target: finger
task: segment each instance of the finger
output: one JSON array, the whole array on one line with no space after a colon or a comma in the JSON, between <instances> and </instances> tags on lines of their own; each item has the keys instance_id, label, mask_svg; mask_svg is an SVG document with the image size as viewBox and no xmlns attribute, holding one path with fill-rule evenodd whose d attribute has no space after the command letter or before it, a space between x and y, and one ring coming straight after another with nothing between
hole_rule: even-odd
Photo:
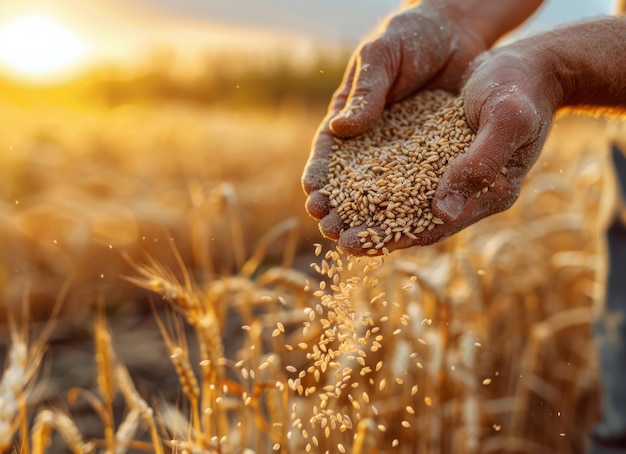
<instances>
[{"instance_id":1,"label":"finger","mask_svg":"<svg viewBox=\"0 0 626 454\"><path fill-rule=\"evenodd\" d=\"M331 210L325 217L320 220L319 225L319 229L323 236L334 241L338 241L343 230L344 229L343 222L338 214L336 210Z\"/></svg>"},{"instance_id":2,"label":"finger","mask_svg":"<svg viewBox=\"0 0 626 454\"><path fill-rule=\"evenodd\" d=\"M400 63L401 67L387 95L387 102L391 103L399 101L419 90L426 89L442 89L452 92L457 92L459 88L458 84L454 84L442 75L453 73L458 69L458 65L450 66L455 60L450 60L457 51L452 43L453 32L449 24L436 21L422 19L415 22L416 18L409 14L395 17L390 24L393 29L400 30L419 30L419 34L400 38L403 43ZM466 42L459 49L465 49Z\"/></svg>"},{"instance_id":3,"label":"finger","mask_svg":"<svg viewBox=\"0 0 626 454\"><path fill-rule=\"evenodd\" d=\"M373 244L369 237L366 242L359 235L368 229L363 226L357 226L346 230L341 235L338 242L340 248L346 253L355 256L362 256L369 255L373 256L382 255L384 252L380 244ZM389 251L405 248L416 245L414 240L406 236L400 236L397 241L391 240L383 245ZM382 238L386 235L380 229L374 228L380 238Z\"/></svg>"},{"instance_id":4,"label":"finger","mask_svg":"<svg viewBox=\"0 0 626 454\"><path fill-rule=\"evenodd\" d=\"M396 241L388 241L384 246L388 252L418 246L428 246L442 241L484 218L509 208L518 198L522 176L509 174L505 175L501 173L497 176L495 181L488 191L468 201L458 219L453 222L445 222L441 224L435 224L433 230L426 230L411 237L403 235ZM375 256L384 254L383 248L368 247L364 248L359 234L366 228L359 226L347 230L340 235L339 245L346 253L356 256Z\"/></svg>"},{"instance_id":5,"label":"finger","mask_svg":"<svg viewBox=\"0 0 626 454\"><path fill-rule=\"evenodd\" d=\"M329 162L330 156L333 151L332 146L334 142L332 134L323 124L316 134L312 148L302 176L301 181L304 192L308 195L324 187L327 183Z\"/></svg>"},{"instance_id":6,"label":"finger","mask_svg":"<svg viewBox=\"0 0 626 454\"><path fill-rule=\"evenodd\" d=\"M457 220L473 197L493 184L500 173L517 150L538 139L541 129L538 113L529 101L506 88L488 96L483 105L467 105L467 113L468 121L478 125L478 132L475 140L466 153L454 159L449 165L442 177L433 198L433 211L442 219L449 222Z\"/></svg>"},{"instance_id":7,"label":"finger","mask_svg":"<svg viewBox=\"0 0 626 454\"><path fill-rule=\"evenodd\" d=\"M454 221L446 222L439 226L439 237L436 241L444 239L460 231L486 217L505 210L509 208L517 199L519 195L522 179L521 172L518 167L518 172L511 171L499 172L495 179L485 192L479 191L468 200L460 214ZM439 214L435 209L435 215Z\"/></svg>"},{"instance_id":8,"label":"finger","mask_svg":"<svg viewBox=\"0 0 626 454\"><path fill-rule=\"evenodd\" d=\"M334 143L334 137L329 128L330 119L337 115L345 105L347 97L349 96L354 78L356 63L355 65L354 56L348 65L341 84L334 94L330 102L328 112L315 134L310 154L302 176L301 181L305 194L309 195L314 191L321 189L326 184L327 178L329 158L333 151L331 147Z\"/></svg>"},{"instance_id":9,"label":"finger","mask_svg":"<svg viewBox=\"0 0 626 454\"><path fill-rule=\"evenodd\" d=\"M357 58L356 54L352 55L344 73L342 80L338 88L333 94L329 107L328 114L325 120L326 126L328 130L328 124L331 119L339 114L344 108L351 92L352 92L358 65Z\"/></svg>"},{"instance_id":10,"label":"finger","mask_svg":"<svg viewBox=\"0 0 626 454\"><path fill-rule=\"evenodd\" d=\"M369 237L364 241L360 234L366 230L364 226L359 226L348 229L341 234L338 244L344 252L356 256L376 256L384 254L386 249L387 253L416 246L427 246L438 242L450 236L462 228L454 224L432 224L434 228L425 230L419 233L408 235L404 233L383 244L382 243L374 244ZM378 233L381 239L385 236L380 229L374 228L372 229Z\"/></svg>"},{"instance_id":11,"label":"finger","mask_svg":"<svg viewBox=\"0 0 626 454\"><path fill-rule=\"evenodd\" d=\"M306 201L305 207L308 214L316 220L320 220L329 214L330 210L330 201L327 196L322 194L318 191L314 191L309 194Z\"/></svg>"},{"instance_id":12,"label":"finger","mask_svg":"<svg viewBox=\"0 0 626 454\"><path fill-rule=\"evenodd\" d=\"M473 224L487 217L510 208L517 199L519 195L522 180L522 176L512 175L516 172L512 172L507 174L499 173L494 181L486 192L480 192L473 196L465 205L462 211L456 220L438 225L430 232L427 235L419 236L417 242L420 246L425 246L440 242L463 230ZM435 211L436 215L440 214Z\"/></svg>"},{"instance_id":13,"label":"finger","mask_svg":"<svg viewBox=\"0 0 626 454\"><path fill-rule=\"evenodd\" d=\"M356 62L354 79L351 90L342 109L329 123L330 130L335 134L342 137L352 137L360 134L371 128L380 116L385 106L388 92L398 71L400 60L394 44L383 36L368 42L361 46L356 55Z\"/></svg>"}]
</instances>

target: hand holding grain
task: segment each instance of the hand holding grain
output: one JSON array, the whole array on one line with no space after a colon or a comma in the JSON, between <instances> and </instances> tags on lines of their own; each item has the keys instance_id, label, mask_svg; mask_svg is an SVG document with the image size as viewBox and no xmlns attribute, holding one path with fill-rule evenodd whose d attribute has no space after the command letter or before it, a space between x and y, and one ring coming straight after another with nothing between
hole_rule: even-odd
<instances>
[{"instance_id":1,"label":"hand holding grain","mask_svg":"<svg viewBox=\"0 0 626 454\"><path fill-rule=\"evenodd\" d=\"M388 235L384 225L353 222L340 214L329 198L328 177L333 155L344 144L337 137L350 137L371 129L382 113L386 103L404 95L403 90L393 91L407 80L421 80L417 77L398 77L390 84L389 70L393 58L377 56L384 62L371 80L363 75L363 69L371 70L363 60L371 54L362 47L343 85L334 97L329 114L320 129L303 180L305 191L309 196L307 208L311 215L320 220L320 229L325 236L338 241L343 250L354 255L375 254L416 245L427 245L442 240L485 217L507 209L518 197L523 179L536 160L545 141L554 112L560 107L569 105L626 106L626 93L624 79L626 57L621 45L626 37L626 23L624 19L605 19L579 24L524 40L484 53L467 69L461 98L467 124L476 134L472 144L463 154L437 162L445 171L436 175L436 183L425 193L430 196L427 217L437 220L431 228L411 230L407 233ZM434 78L422 80L413 87L437 87L446 71L444 64ZM386 206L381 210L375 207L375 215L389 211ZM622 53L615 61L614 52ZM346 187L352 191L353 186L350 182Z\"/></svg>"},{"instance_id":2,"label":"hand holding grain","mask_svg":"<svg viewBox=\"0 0 626 454\"><path fill-rule=\"evenodd\" d=\"M339 246L352 255L376 255L399 248L436 243L487 216L508 209L519 194L522 180L540 153L554 112L561 102L563 89L551 70L552 59L541 57L534 52L542 46L531 41L518 43L483 55L471 66L469 77L460 97L456 98L444 92L425 90L410 98L388 107L384 112L380 122L367 133L352 139L335 139L335 153L329 160L330 182L319 191L329 197L332 213L340 222Z\"/></svg>"},{"instance_id":3,"label":"hand holding grain","mask_svg":"<svg viewBox=\"0 0 626 454\"><path fill-rule=\"evenodd\" d=\"M536 160L543 146L555 111L561 107L569 106L622 108L626 106L626 54L623 43L626 38L626 17L600 19L581 23L519 41L482 54L471 65L466 74L467 80L462 91L468 124L477 132L475 141L466 153L450 164L441 179L432 201L432 212L447 223L436 240L442 239L489 215L505 210L513 204L520 192L522 181ZM472 196L486 186L490 190L479 199Z\"/></svg>"},{"instance_id":4,"label":"hand holding grain","mask_svg":"<svg viewBox=\"0 0 626 454\"><path fill-rule=\"evenodd\" d=\"M466 15L453 8L443 7L440 1L424 1L418 6L405 9L392 16L357 48L348 67L342 83L331 100L328 113L318 130L302 180L305 192L308 196L307 209L311 216L322 221L320 226L324 235L337 240L339 233L339 226L334 215L330 213L328 198L320 194L319 190L327 183L328 164L334 137L353 137L371 128L379 118L386 104L401 99L425 86L457 91L461 76L467 64L489 45L470 25Z\"/></svg>"}]
</instances>

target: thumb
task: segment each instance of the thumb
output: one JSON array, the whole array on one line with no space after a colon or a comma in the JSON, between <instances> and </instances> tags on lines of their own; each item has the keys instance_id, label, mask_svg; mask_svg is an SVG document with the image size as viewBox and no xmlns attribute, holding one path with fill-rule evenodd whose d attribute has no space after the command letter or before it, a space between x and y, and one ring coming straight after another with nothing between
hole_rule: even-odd
<instances>
[{"instance_id":1,"label":"thumb","mask_svg":"<svg viewBox=\"0 0 626 454\"><path fill-rule=\"evenodd\" d=\"M488 190L495 182L499 174L508 172L505 168L516 152L536 139L539 133L539 123L536 113L528 103L524 103L512 95L488 99L482 107L476 139L467 152L452 161L442 176L433 199L433 208L440 217L448 222L457 220L469 202L480 193Z\"/></svg>"}]
</instances>

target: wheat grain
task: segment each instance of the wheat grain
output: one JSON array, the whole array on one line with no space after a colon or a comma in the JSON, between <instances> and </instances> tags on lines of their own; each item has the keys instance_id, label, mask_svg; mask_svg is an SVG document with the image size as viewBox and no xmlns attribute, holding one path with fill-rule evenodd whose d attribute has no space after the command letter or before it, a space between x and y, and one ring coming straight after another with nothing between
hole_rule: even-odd
<instances>
[{"instance_id":1,"label":"wheat grain","mask_svg":"<svg viewBox=\"0 0 626 454\"><path fill-rule=\"evenodd\" d=\"M353 139L337 139L337 145L329 159L328 182L319 192L329 198L330 206L335 209L342 222L344 230L353 227L360 227L364 230L357 235L364 253L369 255L388 254L383 248L392 241L396 243L404 236L414 239L415 235L425 230L431 230L444 222L431 214L431 200L440 179L449 163L457 156L465 152L474 140L474 135L465 120L463 97L456 98L443 91L423 91L405 100L389 106L383 113L379 122L369 131Z\"/></svg>"},{"instance_id":2,"label":"wheat grain","mask_svg":"<svg viewBox=\"0 0 626 454\"><path fill-rule=\"evenodd\" d=\"M170 353L170 358L179 377L179 381L182 387L183 391L188 397L192 405L196 403L199 395L199 387L197 379L192 369L188 356L188 351L180 347L174 347Z\"/></svg>"}]
</instances>

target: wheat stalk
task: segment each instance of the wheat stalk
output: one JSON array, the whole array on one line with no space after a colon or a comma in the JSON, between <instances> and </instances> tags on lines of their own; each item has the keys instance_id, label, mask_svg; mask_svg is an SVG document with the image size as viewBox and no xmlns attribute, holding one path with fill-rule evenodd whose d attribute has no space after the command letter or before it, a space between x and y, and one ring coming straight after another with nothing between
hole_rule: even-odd
<instances>
[{"instance_id":1,"label":"wheat stalk","mask_svg":"<svg viewBox=\"0 0 626 454\"><path fill-rule=\"evenodd\" d=\"M33 454L44 454L50 442L52 431L55 430L60 433L67 445L74 454L89 454L95 452L95 445L91 442L85 442L80 431L76 426L73 420L65 413L61 411L55 411L48 409L44 409L39 411L35 419L32 432L33 450Z\"/></svg>"},{"instance_id":2,"label":"wheat stalk","mask_svg":"<svg viewBox=\"0 0 626 454\"><path fill-rule=\"evenodd\" d=\"M115 435L113 409L113 401L116 391L116 381L114 376L114 372L117 362L115 354L112 345L111 337L103 314L101 310L95 324L94 330L97 372L97 380L98 388L104 404L103 420L105 435L105 440L108 451L113 452L115 444Z\"/></svg>"},{"instance_id":3,"label":"wheat stalk","mask_svg":"<svg viewBox=\"0 0 626 454\"><path fill-rule=\"evenodd\" d=\"M255 249L251 256L240 269L240 274L245 277L250 277L258 268L266 254L268 249L271 244L281 238L287 233L289 236L286 244L287 244L283 258L283 267L288 268L291 264L293 257L295 246L295 241L297 238L297 231L298 223L295 219L291 218L280 223L274 227L268 232L258 241Z\"/></svg>"},{"instance_id":4,"label":"wheat stalk","mask_svg":"<svg viewBox=\"0 0 626 454\"><path fill-rule=\"evenodd\" d=\"M163 454L163 448L161 440L159 436L154 418L154 411L150 405L143 399L136 389L126 367L118 363L115 369L115 377L122 393L130 409L138 411L142 420L149 428L153 447L156 454Z\"/></svg>"},{"instance_id":5,"label":"wheat stalk","mask_svg":"<svg viewBox=\"0 0 626 454\"><path fill-rule=\"evenodd\" d=\"M16 426L16 417L19 407L19 402L25 387L28 380L27 371L27 360L28 348L24 339L13 328L11 332L11 345L8 357L8 364L4 371L0 385L0 450L7 450L12 443L12 439Z\"/></svg>"},{"instance_id":6,"label":"wheat stalk","mask_svg":"<svg viewBox=\"0 0 626 454\"><path fill-rule=\"evenodd\" d=\"M8 354L8 359L0 383L0 450L7 450L12 443L13 436L18 424L22 424L22 448L28 450L26 432L28 421L26 407L26 402L29 391L29 387L40 363L45 350L45 343L56 320L56 315L60 305L58 300L53 311L53 319L46 324L39 339L29 346L28 337L26 329L19 331L13 318L9 314L9 327L11 342ZM28 319L28 306L25 300L23 307L25 312L24 319Z\"/></svg>"},{"instance_id":7,"label":"wheat stalk","mask_svg":"<svg viewBox=\"0 0 626 454\"><path fill-rule=\"evenodd\" d=\"M18 424L22 427L21 443L23 452L28 453L28 422L27 399L32 382L45 352L46 342L55 326L57 319L70 287L72 280L70 276L63 284L56 298L49 317L37 339L33 341L29 339L27 324L30 318L29 288L24 291L22 303L22 322L25 326L19 331L12 313L7 313L11 344L8 354L8 360L0 382L0 450L7 450L12 443L12 438Z\"/></svg>"},{"instance_id":8,"label":"wheat stalk","mask_svg":"<svg viewBox=\"0 0 626 454\"><path fill-rule=\"evenodd\" d=\"M189 323L192 325L196 324L198 319L202 316L203 308L196 291L191 283L188 273L184 272L184 284L181 284L176 276L171 271L151 257L147 257L147 264L141 264L133 263L130 259L126 258L136 270L143 278L125 277L126 280L140 287L161 295L172 303L174 309L181 311ZM177 251L174 249L176 259L182 263L182 259Z\"/></svg>"},{"instance_id":9,"label":"wheat stalk","mask_svg":"<svg viewBox=\"0 0 626 454\"><path fill-rule=\"evenodd\" d=\"M178 336L178 340L176 343L169 333L162 319L157 316L156 321L169 353L171 362L174 366L179 378L184 393L189 401L191 410L193 434L197 434L201 433L200 418L198 404L199 400L200 390L197 378L191 366L185 337L179 324L176 325Z\"/></svg>"},{"instance_id":10,"label":"wheat stalk","mask_svg":"<svg viewBox=\"0 0 626 454\"><path fill-rule=\"evenodd\" d=\"M126 454L129 444L135 435L139 427L142 417L141 411L137 409L131 409L126 416L123 421L119 426L115 435L115 442L116 446L113 454Z\"/></svg>"}]
</instances>

